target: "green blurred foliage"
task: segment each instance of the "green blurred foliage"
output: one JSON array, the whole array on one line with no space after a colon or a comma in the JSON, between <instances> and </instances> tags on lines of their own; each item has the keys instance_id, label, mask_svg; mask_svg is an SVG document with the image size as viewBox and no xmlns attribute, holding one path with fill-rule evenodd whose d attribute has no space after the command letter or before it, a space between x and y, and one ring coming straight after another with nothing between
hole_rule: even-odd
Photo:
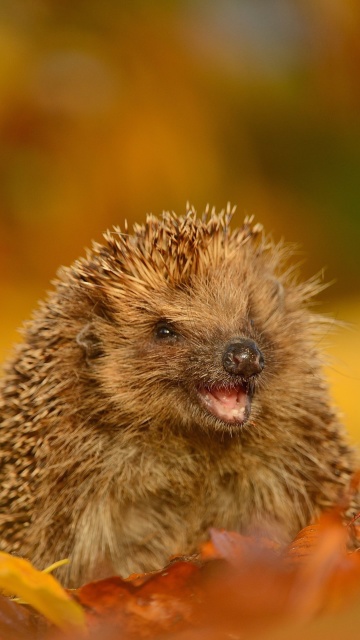
<instances>
[{"instance_id":1,"label":"green blurred foliage","mask_svg":"<svg viewBox=\"0 0 360 640\"><path fill-rule=\"evenodd\" d=\"M183 212L187 199L201 211L208 201L221 209L228 201L238 205L237 222L251 212L278 238L282 236L303 246L308 257L304 270L307 276L327 265L327 277L338 281L323 297L333 298L328 308L340 309L339 297L357 295L359 282L358 253L360 221L358 210L360 199L360 4L355 0L209 0L135 1L129 4L118 0L1 0L0 11L0 279L3 324L0 358L13 338L15 327L25 317L59 266L70 262L109 226L143 219L146 212L160 213L164 208Z\"/></svg>"}]
</instances>

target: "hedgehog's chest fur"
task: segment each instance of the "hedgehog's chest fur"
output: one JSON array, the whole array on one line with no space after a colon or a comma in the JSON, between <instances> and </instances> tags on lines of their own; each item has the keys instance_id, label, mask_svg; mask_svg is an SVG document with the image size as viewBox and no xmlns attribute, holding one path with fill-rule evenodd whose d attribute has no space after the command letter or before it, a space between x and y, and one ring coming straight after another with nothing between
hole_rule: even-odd
<instances>
[{"instance_id":1,"label":"hedgehog's chest fur","mask_svg":"<svg viewBox=\"0 0 360 640\"><path fill-rule=\"evenodd\" d=\"M27 538L30 543L31 555L38 564L50 563L54 557L71 556L72 562L68 575L71 584L111 574L126 576L131 573L159 569L165 565L171 556L195 553L206 538L210 527L224 528L247 533L260 532L280 541L288 541L325 506L337 501L341 487L332 476L332 459L339 449L324 451L324 461L321 467L308 461L316 456L316 445L304 444L308 451L301 455L285 440L276 444L271 439L264 445L263 435L256 438L256 428L233 436L198 432L183 434L167 428L145 428L141 430L104 434L96 456L92 455L86 463L86 452L80 453L75 440L60 461L56 451L65 451L60 440L55 443L52 454L47 446L47 460L37 491L39 502ZM46 546L36 545L40 525L47 527Z\"/></svg>"},{"instance_id":2,"label":"hedgehog's chest fur","mask_svg":"<svg viewBox=\"0 0 360 640\"><path fill-rule=\"evenodd\" d=\"M75 558L81 558L86 570L81 572L79 579L92 575L116 573L126 576L131 573L158 569L165 565L171 556L195 553L208 535L209 528L214 527L250 533L260 531L282 541L289 540L317 510L309 507L311 493L315 488L310 484L299 491L295 491L289 466L276 467L271 458L265 455L263 460L257 451L242 451L241 437L214 441L205 436L201 446L201 438L183 439L169 435L160 446L143 446L138 450L128 451L127 463L122 462L118 474L108 469L114 478L105 493L101 488L102 481L99 475L90 502L80 497L76 506L78 519L72 552ZM106 464L102 470L106 477Z\"/></svg>"}]
</instances>

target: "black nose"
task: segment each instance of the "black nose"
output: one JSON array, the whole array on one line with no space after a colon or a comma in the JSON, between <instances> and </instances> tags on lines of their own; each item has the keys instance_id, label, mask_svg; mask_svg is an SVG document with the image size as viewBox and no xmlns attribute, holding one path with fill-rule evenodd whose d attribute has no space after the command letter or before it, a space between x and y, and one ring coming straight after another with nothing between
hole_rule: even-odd
<instances>
[{"instance_id":1,"label":"black nose","mask_svg":"<svg viewBox=\"0 0 360 640\"><path fill-rule=\"evenodd\" d=\"M222 362L225 370L229 373L235 375L240 375L245 378L249 378L261 372L264 366L264 358L256 343L250 339L237 338L228 344L223 354Z\"/></svg>"}]
</instances>

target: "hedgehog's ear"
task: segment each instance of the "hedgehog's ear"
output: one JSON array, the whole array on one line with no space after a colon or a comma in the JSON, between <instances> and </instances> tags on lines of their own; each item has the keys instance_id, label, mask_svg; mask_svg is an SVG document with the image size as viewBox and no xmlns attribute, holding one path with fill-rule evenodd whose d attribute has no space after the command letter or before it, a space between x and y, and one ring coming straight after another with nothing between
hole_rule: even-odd
<instances>
[{"instance_id":1,"label":"hedgehog's ear","mask_svg":"<svg viewBox=\"0 0 360 640\"><path fill-rule=\"evenodd\" d=\"M92 360L98 358L102 356L104 352L99 337L97 336L94 324L90 322L84 326L76 336L76 341L78 345L82 348L85 354L87 360Z\"/></svg>"}]
</instances>

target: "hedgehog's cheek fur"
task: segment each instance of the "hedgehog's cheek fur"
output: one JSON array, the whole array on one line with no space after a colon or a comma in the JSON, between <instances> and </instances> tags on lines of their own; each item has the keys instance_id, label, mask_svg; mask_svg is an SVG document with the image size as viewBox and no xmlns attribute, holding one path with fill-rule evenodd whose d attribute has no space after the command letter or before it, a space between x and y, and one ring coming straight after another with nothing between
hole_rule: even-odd
<instances>
[{"instance_id":1,"label":"hedgehog's cheek fur","mask_svg":"<svg viewBox=\"0 0 360 640\"><path fill-rule=\"evenodd\" d=\"M220 386L208 388L202 387L198 389L198 396L201 403L210 414L224 422L232 425L237 424L241 425L249 418L251 406L251 398L245 386L240 384L231 388Z\"/></svg>"}]
</instances>

